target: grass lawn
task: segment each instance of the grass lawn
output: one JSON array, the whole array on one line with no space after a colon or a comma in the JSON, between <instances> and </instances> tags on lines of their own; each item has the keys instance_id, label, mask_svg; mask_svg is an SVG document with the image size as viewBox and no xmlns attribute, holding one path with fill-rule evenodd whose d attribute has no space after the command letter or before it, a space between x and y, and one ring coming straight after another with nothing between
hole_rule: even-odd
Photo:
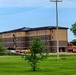
<instances>
[{"instance_id":1,"label":"grass lawn","mask_svg":"<svg viewBox=\"0 0 76 75\"><path fill-rule=\"evenodd\" d=\"M56 60L56 56L54 55L50 56L45 60L40 62L42 63L39 64L40 69L38 71L34 72L30 71L31 68L30 67L28 63L26 62L28 61L21 60L23 59L19 56L0 56L0 75L76 75L76 55L64 55L60 56L60 61L58 61Z\"/></svg>"}]
</instances>

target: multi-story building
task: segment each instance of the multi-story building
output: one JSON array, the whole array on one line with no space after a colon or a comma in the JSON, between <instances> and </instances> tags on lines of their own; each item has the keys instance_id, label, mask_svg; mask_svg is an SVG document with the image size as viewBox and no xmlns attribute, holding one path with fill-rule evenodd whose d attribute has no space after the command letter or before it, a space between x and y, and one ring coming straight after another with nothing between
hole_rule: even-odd
<instances>
[{"instance_id":1,"label":"multi-story building","mask_svg":"<svg viewBox=\"0 0 76 75\"><path fill-rule=\"evenodd\" d=\"M67 36L68 38L67 33L67 29L69 28L63 27L58 27L58 35L56 35L56 27L54 26L47 26L45 27L30 28L27 28L25 27L13 30L2 32L0 34L1 39L2 37L2 42L1 42L4 47L8 49L14 49L21 50L28 49L28 47L31 43L35 37L40 37L42 42L45 44L45 51L52 52L57 52L57 41L56 37L58 36L59 44L59 51L66 52L67 50L67 44L68 40Z\"/></svg>"}]
</instances>

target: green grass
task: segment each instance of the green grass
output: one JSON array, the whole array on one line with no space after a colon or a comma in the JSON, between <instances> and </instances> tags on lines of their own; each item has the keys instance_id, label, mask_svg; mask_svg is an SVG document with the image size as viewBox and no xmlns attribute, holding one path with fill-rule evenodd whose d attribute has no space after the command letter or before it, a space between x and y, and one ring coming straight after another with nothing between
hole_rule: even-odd
<instances>
[{"instance_id":1,"label":"green grass","mask_svg":"<svg viewBox=\"0 0 76 75\"><path fill-rule=\"evenodd\" d=\"M40 69L35 72L33 72L29 69L31 69L27 61L23 60L22 59L20 56L0 56L0 75L76 75L76 55L61 55L60 57L60 61L58 61L57 62L56 57L54 54L53 56L49 56L46 60L42 61L41 60L41 64L40 62L39 65Z\"/></svg>"}]
</instances>

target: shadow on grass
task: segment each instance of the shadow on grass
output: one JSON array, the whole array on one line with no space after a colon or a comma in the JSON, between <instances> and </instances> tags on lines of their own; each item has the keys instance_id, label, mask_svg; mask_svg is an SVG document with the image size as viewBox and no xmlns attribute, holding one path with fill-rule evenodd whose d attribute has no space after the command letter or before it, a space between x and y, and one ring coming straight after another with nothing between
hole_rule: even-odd
<instances>
[{"instance_id":1,"label":"shadow on grass","mask_svg":"<svg viewBox=\"0 0 76 75\"><path fill-rule=\"evenodd\" d=\"M6 70L2 72L7 73L20 73L18 74L23 73L36 73L41 72L39 73L43 72L41 73L45 72L43 73L47 72L51 72L52 70L52 72L56 70L45 69L41 69L34 71L33 71L29 69L30 70Z\"/></svg>"}]
</instances>

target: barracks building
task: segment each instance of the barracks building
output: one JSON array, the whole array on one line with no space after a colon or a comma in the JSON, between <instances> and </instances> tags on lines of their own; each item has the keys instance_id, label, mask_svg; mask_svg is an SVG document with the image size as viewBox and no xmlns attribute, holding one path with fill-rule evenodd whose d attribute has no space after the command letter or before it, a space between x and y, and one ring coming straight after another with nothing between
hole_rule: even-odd
<instances>
[{"instance_id":1,"label":"barracks building","mask_svg":"<svg viewBox=\"0 0 76 75\"><path fill-rule=\"evenodd\" d=\"M0 37L2 38L2 42L1 40L0 43L7 49L12 49L23 50L28 49L28 47L31 43L35 37L37 37L41 38L41 40L45 45L45 50L46 52L50 52L54 53L57 52L57 41L56 37L57 35L58 36L59 44L59 51L62 52L66 52L67 50L67 44L68 40L67 29L69 28L63 27L58 27L58 33L56 36L56 30L56 26L47 26L45 27L41 27L33 28L25 27L21 28L8 31L0 32Z\"/></svg>"}]
</instances>

